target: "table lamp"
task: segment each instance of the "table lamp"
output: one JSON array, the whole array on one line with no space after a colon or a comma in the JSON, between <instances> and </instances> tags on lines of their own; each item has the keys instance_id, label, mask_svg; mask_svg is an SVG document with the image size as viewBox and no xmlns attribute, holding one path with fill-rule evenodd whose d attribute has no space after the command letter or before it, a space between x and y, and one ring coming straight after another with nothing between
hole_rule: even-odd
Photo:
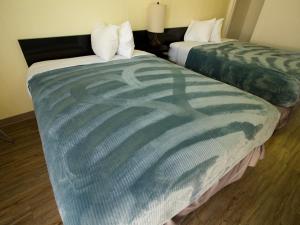
<instances>
[{"instance_id":1,"label":"table lamp","mask_svg":"<svg viewBox=\"0 0 300 225\"><path fill-rule=\"evenodd\" d=\"M164 32L165 20L165 16L166 6L158 2L154 4L151 4L148 9L148 24L147 31L149 32L150 44L153 48L154 47L158 48L161 44L158 38L158 33L162 33Z\"/></svg>"}]
</instances>

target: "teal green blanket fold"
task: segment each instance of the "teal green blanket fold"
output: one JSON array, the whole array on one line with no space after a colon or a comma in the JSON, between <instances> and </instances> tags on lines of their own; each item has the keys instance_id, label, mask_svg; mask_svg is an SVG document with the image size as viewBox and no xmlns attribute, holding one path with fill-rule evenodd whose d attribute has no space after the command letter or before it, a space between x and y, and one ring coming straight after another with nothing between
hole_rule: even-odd
<instances>
[{"instance_id":1,"label":"teal green blanket fold","mask_svg":"<svg viewBox=\"0 0 300 225\"><path fill-rule=\"evenodd\" d=\"M251 93L265 99L275 105L285 107L291 107L296 105L300 100L300 52L295 52L278 49L245 42L232 41L223 43L197 46L191 49L188 55L186 63L186 67L202 74L229 84Z\"/></svg>"},{"instance_id":2,"label":"teal green blanket fold","mask_svg":"<svg viewBox=\"0 0 300 225\"><path fill-rule=\"evenodd\" d=\"M161 225L178 213L206 191L234 166L256 147L262 145L272 134L279 118L279 113L275 107L259 98L223 83L206 77L153 56L139 56L132 59L58 69L35 75L29 82L29 88L32 95L49 175L60 214L65 225Z\"/></svg>"}]
</instances>

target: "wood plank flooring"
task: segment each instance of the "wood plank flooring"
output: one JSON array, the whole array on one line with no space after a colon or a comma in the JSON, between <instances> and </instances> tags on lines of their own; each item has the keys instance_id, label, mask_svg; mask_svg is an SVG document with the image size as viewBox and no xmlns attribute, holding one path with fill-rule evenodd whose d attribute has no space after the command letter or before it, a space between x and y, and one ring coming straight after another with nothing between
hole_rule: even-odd
<instances>
[{"instance_id":1,"label":"wood plank flooring","mask_svg":"<svg viewBox=\"0 0 300 225\"><path fill-rule=\"evenodd\" d=\"M186 218L183 225L300 225L300 107L294 111L291 119L286 127L275 133L265 146L267 150L265 159L254 168L249 168L243 178L227 187L217 194L204 205ZM6 127L2 129L15 139L15 144L11 144L0 141L0 225L62 225L61 221L56 207L45 164L40 138L35 120L30 120Z\"/></svg>"}]
</instances>

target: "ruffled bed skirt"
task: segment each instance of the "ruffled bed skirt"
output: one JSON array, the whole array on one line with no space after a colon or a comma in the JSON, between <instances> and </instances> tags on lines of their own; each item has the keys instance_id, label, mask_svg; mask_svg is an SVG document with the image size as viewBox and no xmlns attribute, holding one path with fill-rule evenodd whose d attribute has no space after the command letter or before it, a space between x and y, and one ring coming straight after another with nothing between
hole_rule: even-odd
<instances>
[{"instance_id":1,"label":"ruffled bed skirt","mask_svg":"<svg viewBox=\"0 0 300 225\"><path fill-rule=\"evenodd\" d=\"M288 108L276 106L280 113L280 119L276 128L276 130L277 130L285 126L287 123L289 119L291 112L294 109L292 108Z\"/></svg>"}]
</instances>

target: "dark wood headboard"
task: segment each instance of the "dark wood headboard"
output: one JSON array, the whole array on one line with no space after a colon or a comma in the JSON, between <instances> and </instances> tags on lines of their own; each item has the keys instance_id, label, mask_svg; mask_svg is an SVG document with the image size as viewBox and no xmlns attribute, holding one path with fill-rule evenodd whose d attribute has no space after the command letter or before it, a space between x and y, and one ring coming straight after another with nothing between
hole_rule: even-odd
<instances>
[{"instance_id":1,"label":"dark wood headboard","mask_svg":"<svg viewBox=\"0 0 300 225\"><path fill-rule=\"evenodd\" d=\"M28 66L32 65L33 63L46 60L57 59L90 55L94 54L91 47L90 34L84 35L67 36L55 37L44 38L28 39L24 39L18 40L22 50L24 56ZM159 34L158 36L162 43L168 46L170 43L183 40L184 34L187 28L185 27L179 27L177 28L167 28L163 34ZM148 32L145 30L138 31L133 31L136 49L147 51L150 48L149 43Z\"/></svg>"}]
</instances>

